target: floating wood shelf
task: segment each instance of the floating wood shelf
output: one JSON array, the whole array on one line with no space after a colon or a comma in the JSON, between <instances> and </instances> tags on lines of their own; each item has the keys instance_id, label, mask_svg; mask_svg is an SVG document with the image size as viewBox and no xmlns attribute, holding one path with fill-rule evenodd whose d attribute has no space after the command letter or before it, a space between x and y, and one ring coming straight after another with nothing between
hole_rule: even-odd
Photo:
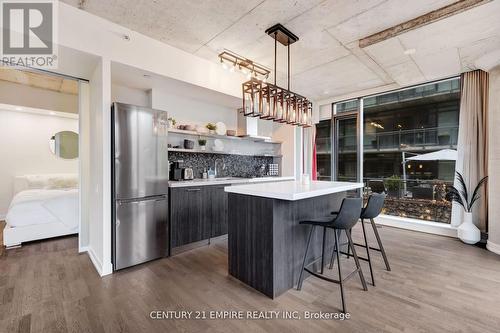
<instances>
[{"instance_id":1,"label":"floating wood shelf","mask_svg":"<svg viewBox=\"0 0 500 333\"><path fill-rule=\"evenodd\" d=\"M241 140L260 143L279 144L283 143L280 141L269 141L262 139L254 137L246 137L232 136L222 135L207 133L202 133L194 131L190 131L177 129L169 129L168 132L170 133L184 135L194 136L201 137L205 137L221 139L234 140Z\"/></svg>"}]
</instances>

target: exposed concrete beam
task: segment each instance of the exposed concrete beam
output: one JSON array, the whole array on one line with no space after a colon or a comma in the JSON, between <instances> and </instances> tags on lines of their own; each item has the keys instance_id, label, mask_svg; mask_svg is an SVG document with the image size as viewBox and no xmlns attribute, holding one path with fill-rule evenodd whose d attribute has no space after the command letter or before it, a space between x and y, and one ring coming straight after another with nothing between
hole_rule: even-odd
<instances>
[{"instance_id":1,"label":"exposed concrete beam","mask_svg":"<svg viewBox=\"0 0 500 333\"><path fill-rule=\"evenodd\" d=\"M430 12L413 19L381 31L359 40L359 47L363 48L390 38L392 38L404 33L421 27L426 25L457 14L480 5L485 4L493 0L461 0L452 4Z\"/></svg>"}]
</instances>

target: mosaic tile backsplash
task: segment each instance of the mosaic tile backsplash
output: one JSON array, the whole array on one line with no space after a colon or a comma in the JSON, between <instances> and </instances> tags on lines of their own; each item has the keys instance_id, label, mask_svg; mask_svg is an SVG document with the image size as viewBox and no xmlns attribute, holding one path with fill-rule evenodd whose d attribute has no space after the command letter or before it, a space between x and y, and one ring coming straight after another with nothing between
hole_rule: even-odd
<instances>
[{"instance_id":1,"label":"mosaic tile backsplash","mask_svg":"<svg viewBox=\"0 0 500 333\"><path fill-rule=\"evenodd\" d=\"M262 170L262 164L266 166L271 163L279 163L272 157L249 156L241 155L234 155L210 153L193 153L169 152L169 161L172 162L180 160L184 160L184 166L193 168L195 178L202 178L202 174L205 168L207 170L210 168L214 169L216 159L222 159L225 169L222 169L222 163L218 162L218 177L244 177L248 178L253 177L260 177L265 175L266 170Z\"/></svg>"}]
</instances>

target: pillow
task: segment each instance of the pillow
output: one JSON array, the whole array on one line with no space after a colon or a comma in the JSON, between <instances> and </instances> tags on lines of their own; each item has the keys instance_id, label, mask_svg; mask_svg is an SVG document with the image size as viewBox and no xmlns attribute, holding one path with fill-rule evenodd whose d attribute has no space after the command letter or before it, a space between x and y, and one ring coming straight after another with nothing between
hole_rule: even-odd
<instances>
[{"instance_id":1,"label":"pillow","mask_svg":"<svg viewBox=\"0 0 500 333\"><path fill-rule=\"evenodd\" d=\"M78 188L78 179L75 177L57 177L55 178L49 178L47 186L44 188L49 189L71 189Z\"/></svg>"},{"instance_id":2,"label":"pillow","mask_svg":"<svg viewBox=\"0 0 500 333\"><path fill-rule=\"evenodd\" d=\"M73 189L78 188L78 175L74 174L47 174L45 175L29 175L19 176L15 177L14 184L14 193L18 193L21 191L31 189Z\"/></svg>"}]
</instances>

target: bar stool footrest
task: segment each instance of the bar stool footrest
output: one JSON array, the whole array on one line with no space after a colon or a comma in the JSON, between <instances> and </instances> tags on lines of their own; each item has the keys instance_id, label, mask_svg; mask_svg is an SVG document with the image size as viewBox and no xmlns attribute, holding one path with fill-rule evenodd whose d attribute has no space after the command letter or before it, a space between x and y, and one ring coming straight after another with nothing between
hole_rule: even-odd
<instances>
[{"instance_id":1,"label":"bar stool footrest","mask_svg":"<svg viewBox=\"0 0 500 333\"><path fill-rule=\"evenodd\" d=\"M340 253L348 256L352 256L353 255L346 252L340 251ZM358 255L358 259L366 261L370 261L366 258L362 257Z\"/></svg>"},{"instance_id":2,"label":"bar stool footrest","mask_svg":"<svg viewBox=\"0 0 500 333\"><path fill-rule=\"evenodd\" d=\"M352 243L356 246L362 247L365 248L367 247L363 244L356 243ZM381 249L372 247L370 245L369 249L377 251L379 251L380 253Z\"/></svg>"},{"instance_id":3,"label":"bar stool footrest","mask_svg":"<svg viewBox=\"0 0 500 333\"><path fill-rule=\"evenodd\" d=\"M314 276L323 280L338 284L343 283L352 277L357 273L358 273L360 269L357 268L340 281L335 279L329 278L321 274L310 270L311 269L305 268L304 269L305 271Z\"/></svg>"}]
</instances>

